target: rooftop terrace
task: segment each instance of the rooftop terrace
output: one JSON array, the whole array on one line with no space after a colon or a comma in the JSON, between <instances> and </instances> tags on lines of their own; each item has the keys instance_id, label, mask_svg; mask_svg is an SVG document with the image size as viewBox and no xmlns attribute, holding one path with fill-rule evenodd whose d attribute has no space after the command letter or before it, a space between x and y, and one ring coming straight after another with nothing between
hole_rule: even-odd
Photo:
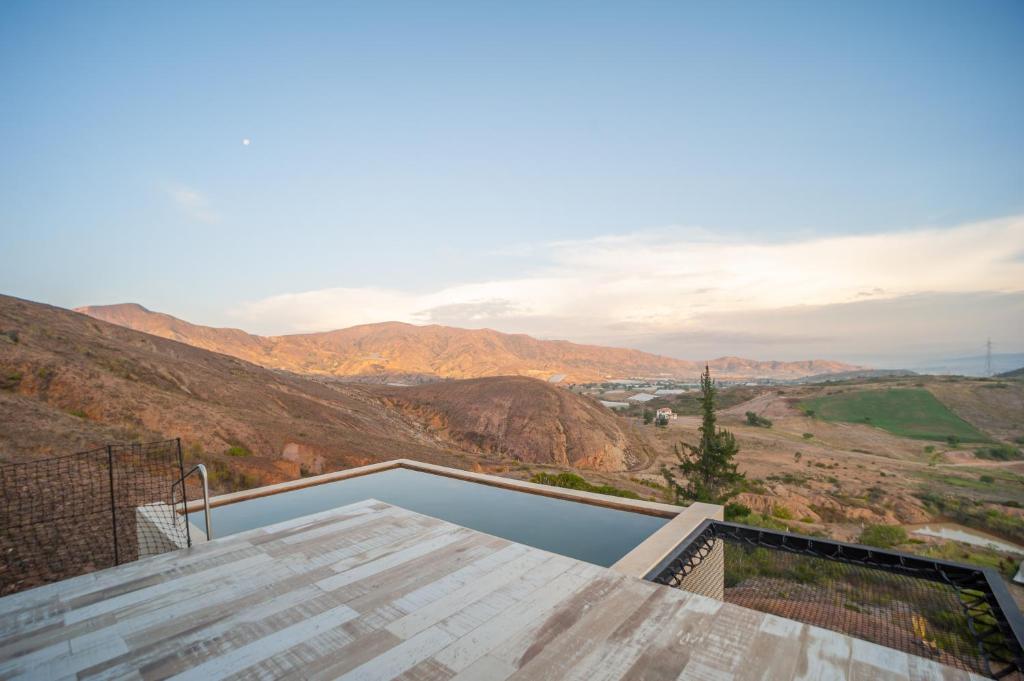
<instances>
[{"instance_id":1,"label":"rooftop terrace","mask_svg":"<svg viewBox=\"0 0 1024 681\"><path fill-rule=\"evenodd\" d=\"M0 601L0 678L222 678L227 677L439 680L458 679L880 679L888 681L981 679L973 674L828 630L752 610L506 540L370 499L10 595Z\"/></svg>"},{"instance_id":2,"label":"rooftop terrace","mask_svg":"<svg viewBox=\"0 0 1024 681\"><path fill-rule=\"evenodd\" d=\"M188 493L186 483L206 476L201 464L187 474L178 440L118 446L44 460L0 466L0 592L13 594L0 600L0 678L199 678L250 677L451 679L506 678L652 679L979 678L1019 679L1024 668L1024 622L1000 575L989 569L722 522L722 506L697 503L684 507L549 486L399 459L206 499L204 484ZM213 541L186 519L207 524L212 514Z\"/></svg>"}]
</instances>

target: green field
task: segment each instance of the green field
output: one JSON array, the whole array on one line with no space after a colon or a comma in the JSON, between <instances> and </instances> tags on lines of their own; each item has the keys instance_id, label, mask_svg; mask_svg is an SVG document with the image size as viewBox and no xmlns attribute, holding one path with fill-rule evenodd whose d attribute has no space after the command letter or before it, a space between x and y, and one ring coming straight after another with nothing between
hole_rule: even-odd
<instances>
[{"instance_id":1,"label":"green field","mask_svg":"<svg viewBox=\"0 0 1024 681\"><path fill-rule=\"evenodd\" d=\"M897 435L910 438L944 441L951 435L963 442L987 442L989 438L952 412L926 389L888 389L851 391L807 400L801 404L801 409L814 411L816 417L826 420L866 424L881 428Z\"/></svg>"}]
</instances>

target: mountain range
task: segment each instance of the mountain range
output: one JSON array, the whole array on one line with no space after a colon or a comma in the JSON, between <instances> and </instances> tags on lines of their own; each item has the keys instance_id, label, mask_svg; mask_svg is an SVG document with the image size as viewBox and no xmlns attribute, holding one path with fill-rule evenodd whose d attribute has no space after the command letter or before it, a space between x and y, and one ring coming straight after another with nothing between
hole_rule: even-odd
<instances>
[{"instance_id":1,"label":"mountain range","mask_svg":"<svg viewBox=\"0 0 1024 681\"><path fill-rule=\"evenodd\" d=\"M465 468L476 462L524 462L609 471L630 469L646 461L648 446L642 434L594 400L542 381L521 377L499 377L443 382L405 388L329 381L265 368L244 360L98 320L66 309L0 295L0 424L0 461L20 461L90 449L107 443L150 441L180 436L191 459L207 463L218 491L247 487L401 457Z\"/></svg>"},{"instance_id":2,"label":"mountain range","mask_svg":"<svg viewBox=\"0 0 1024 681\"><path fill-rule=\"evenodd\" d=\"M422 326L393 322L362 325L328 332L261 337L238 329L201 326L130 303L81 307L76 311L104 321L242 359L265 367L303 374L364 380L418 382L435 380L517 375L573 383L599 382L614 378L659 378L696 379L705 363L678 359L627 349L578 344L562 340L539 340L523 334L508 334L488 329L472 330L435 325ZM860 367L830 360L764 361L722 356L709 362L714 375L721 379L797 379L801 377L856 370Z\"/></svg>"}]
</instances>

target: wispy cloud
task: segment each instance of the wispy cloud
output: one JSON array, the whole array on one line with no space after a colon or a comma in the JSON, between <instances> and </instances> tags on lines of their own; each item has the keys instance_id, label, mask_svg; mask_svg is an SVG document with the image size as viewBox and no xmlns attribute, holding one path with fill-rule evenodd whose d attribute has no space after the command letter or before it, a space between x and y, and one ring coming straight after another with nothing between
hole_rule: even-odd
<instances>
[{"instance_id":1,"label":"wispy cloud","mask_svg":"<svg viewBox=\"0 0 1024 681\"><path fill-rule=\"evenodd\" d=\"M181 212L194 221L210 224L218 223L221 217L213 210L207 197L195 189L181 185L167 185L162 188L164 192Z\"/></svg>"},{"instance_id":2,"label":"wispy cloud","mask_svg":"<svg viewBox=\"0 0 1024 681\"><path fill-rule=\"evenodd\" d=\"M541 245L533 250L539 261L534 270L516 278L466 283L426 292L373 288L336 288L279 295L243 305L233 313L244 325L290 332L305 332L379 321L438 322L459 326L494 328L583 341L630 344L644 338L660 338L656 348L665 352L664 339L702 338L710 333L754 343L759 335L776 348L787 336L807 350L815 342L826 352L835 335L820 323L813 329L781 329L770 322L775 311L840 307L850 318L873 312L850 303L896 301L924 293L1011 292L1024 290L1024 262L1006 256L1024 244L1024 216L943 229L928 229L882 234L808 239L783 243L738 243L664 230ZM915 333L928 335L927 325L917 318ZM941 315L941 306L931 305L929 314ZM887 320L898 327L898 316ZM687 355L685 348L671 354Z\"/></svg>"}]
</instances>

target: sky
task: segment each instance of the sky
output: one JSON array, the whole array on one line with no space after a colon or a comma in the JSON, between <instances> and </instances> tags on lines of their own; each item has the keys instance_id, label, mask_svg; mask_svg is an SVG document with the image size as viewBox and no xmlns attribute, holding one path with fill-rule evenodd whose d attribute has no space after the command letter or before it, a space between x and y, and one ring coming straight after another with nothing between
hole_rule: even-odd
<instances>
[{"instance_id":1,"label":"sky","mask_svg":"<svg viewBox=\"0 0 1024 681\"><path fill-rule=\"evenodd\" d=\"M132 301L194 322L270 334L305 332L387 320L454 325L637 348L688 359L735 355L764 359L830 358L886 367L982 351L989 337L998 353L1024 350L1024 2L971 2L384 2L9 2L0 4L0 292L65 307Z\"/></svg>"}]
</instances>

